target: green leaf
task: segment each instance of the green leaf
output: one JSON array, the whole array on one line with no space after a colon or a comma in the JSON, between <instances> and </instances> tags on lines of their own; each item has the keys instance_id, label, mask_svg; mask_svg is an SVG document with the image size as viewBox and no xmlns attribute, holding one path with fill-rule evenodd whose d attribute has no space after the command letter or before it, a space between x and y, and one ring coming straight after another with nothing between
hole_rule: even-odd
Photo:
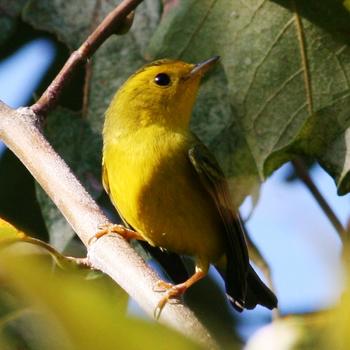
<instances>
[{"instance_id":1,"label":"green leaf","mask_svg":"<svg viewBox=\"0 0 350 350\"><path fill-rule=\"evenodd\" d=\"M2 15L0 15L0 45L4 42L5 42L12 32L14 27L14 21L10 18L6 16Z\"/></svg>"},{"instance_id":2,"label":"green leaf","mask_svg":"<svg viewBox=\"0 0 350 350\"><path fill-rule=\"evenodd\" d=\"M345 0L343 3L344 7L349 11L350 11L350 1L349 0Z\"/></svg>"},{"instance_id":3,"label":"green leaf","mask_svg":"<svg viewBox=\"0 0 350 350\"><path fill-rule=\"evenodd\" d=\"M350 51L349 47L350 15L343 6L342 1L317 1L281 0L277 1L253 0L243 1L183 0L175 3L164 16L149 46L148 53L153 58L165 57L180 58L194 63L218 54L222 57L221 64L226 76L228 97L237 127L227 124L219 139L216 133L218 118L206 124L206 134L213 136L208 142L221 160L224 168L235 158L246 159L246 164L234 173L227 172L236 179L236 188L249 192L249 185L239 186L240 178L244 179L248 172L253 179L256 167L262 180L277 168L296 154L310 154L322 163L337 181L340 194L349 186L342 184L349 171L343 142L338 141L349 126L349 105L340 98L350 93ZM314 117L320 125L318 138L329 139L325 147L309 147L313 142L314 133L306 134L305 129ZM337 120L334 132L335 138L331 138L326 127L332 120ZM236 147L233 142L238 138L245 139L247 148ZM201 109L212 106L203 99ZM218 85L213 81L214 96ZM337 154L330 163L330 153ZM217 104L225 103L217 97ZM305 143L299 140L306 137Z\"/></svg>"},{"instance_id":4,"label":"green leaf","mask_svg":"<svg viewBox=\"0 0 350 350\"><path fill-rule=\"evenodd\" d=\"M29 0L29 1L23 14L23 19L37 29L44 30L56 35L59 40L67 45L72 50L77 49L86 38L96 24L95 13L99 5L100 1L91 1L87 0L78 2L74 1L58 0ZM104 4L108 1L103 1L100 3Z\"/></svg>"},{"instance_id":5,"label":"green leaf","mask_svg":"<svg viewBox=\"0 0 350 350\"><path fill-rule=\"evenodd\" d=\"M104 119L104 114L114 94L126 79L146 62L143 53L152 34L155 29L159 19L160 7L158 1L148 0L142 3L136 10L134 22L130 30L126 35L110 37L96 53L93 58L91 66L92 74L88 98L87 117L94 131L101 132Z\"/></svg>"},{"instance_id":6,"label":"green leaf","mask_svg":"<svg viewBox=\"0 0 350 350\"><path fill-rule=\"evenodd\" d=\"M219 66L212 75L207 79L203 81L191 121L191 128L209 148L213 151L221 165L225 173L229 178L230 189L234 203L237 207L242 202L246 195L254 190L260 181L258 171L245 139L241 128L237 120L237 113L230 104L230 98L228 90L228 82L224 70Z\"/></svg>"},{"instance_id":7,"label":"green leaf","mask_svg":"<svg viewBox=\"0 0 350 350\"><path fill-rule=\"evenodd\" d=\"M15 29L16 25L16 19L19 15L27 0L15 0L17 1L0 0L0 45L4 43L8 39Z\"/></svg>"},{"instance_id":8,"label":"green leaf","mask_svg":"<svg viewBox=\"0 0 350 350\"><path fill-rule=\"evenodd\" d=\"M54 112L50 114L45 127L45 133L52 146L62 157L67 163L84 186L92 196L94 198L98 197L102 191L102 187L100 183L101 153L102 148L100 135L93 133L87 122L81 118L80 114L63 108L57 108ZM63 250L74 234L70 226L57 208L50 199L38 185L37 188L37 195L50 236L50 242L59 252Z\"/></svg>"},{"instance_id":9,"label":"green leaf","mask_svg":"<svg viewBox=\"0 0 350 350\"><path fill-rule=\"evenodd\" d=\"M160 1L146 0L136 9L134 21L130 31L126 35L120 36L114 35L106 41L93 57L87 65L85 105L83 107L83 112L87 117L94 131L101 132L104 118L104 113L108 106L113 95L122 83L137 69L145 63L143 52L159 20L160 8ZM87 0L78 2L61 0L48 1L30 0L24 15L24 19L35 27L53 33L72 50L77 49L109 12L113 10L120 1L97 0L93 1Z\"/></svg>"}]
</instances>

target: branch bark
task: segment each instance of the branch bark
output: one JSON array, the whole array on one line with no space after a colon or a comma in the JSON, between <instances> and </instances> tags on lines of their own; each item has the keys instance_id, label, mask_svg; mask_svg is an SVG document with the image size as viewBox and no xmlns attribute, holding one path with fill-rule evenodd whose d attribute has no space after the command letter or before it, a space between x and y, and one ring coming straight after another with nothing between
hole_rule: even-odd
<instances>
[{"instance_id":1,"label":"branch bark","mask_svg":"<svg viewBox=\"0 0 350 350\"><path fill-rule=\"evenodd\" d=\"M13 110L0 101L0 137L7 146L23 163L54 202L77 234L88 249L88 256L92 266L106 273L113 279L152 317L155 308L160 298L160 294L153 291L153 287L159 278L154 271L147 266L143 260L125 240L117 236L104 236L89 247L88 242L90 238L94 236L100 226L109 222L97 205L75 177L65 163L55 151L44 137L37 126L39 117L29 108ZM160 322L168 325L205 346L211 348L218 348L208 332L191 311L181 303L173 304L169 303L162 312Z\"/></svg>"}]
</instances>

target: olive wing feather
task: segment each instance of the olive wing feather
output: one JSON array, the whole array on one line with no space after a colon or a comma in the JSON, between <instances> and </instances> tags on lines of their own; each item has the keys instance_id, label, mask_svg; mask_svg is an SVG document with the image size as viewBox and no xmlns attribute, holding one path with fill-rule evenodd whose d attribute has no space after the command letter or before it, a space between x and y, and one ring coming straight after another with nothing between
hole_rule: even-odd
<instances>
[{"instance_id":1,"label":"olive wing feather","mask_svg":"<svg viewBox=\"0 0 350 350\"><path fill-rule=\"evenodd\" d=\"M223 232L226 245L226 277L225 281L227 290L237 309L240 310L244 309L247 291L247 278L249 266L249 258L243 228L240 222L239 216L234 209L227 181L217 161L204 144L199 141L189 151L189 158L199 177L200 181L213 200L220 216L223 226Z\"/></svg>"}]
</instances>

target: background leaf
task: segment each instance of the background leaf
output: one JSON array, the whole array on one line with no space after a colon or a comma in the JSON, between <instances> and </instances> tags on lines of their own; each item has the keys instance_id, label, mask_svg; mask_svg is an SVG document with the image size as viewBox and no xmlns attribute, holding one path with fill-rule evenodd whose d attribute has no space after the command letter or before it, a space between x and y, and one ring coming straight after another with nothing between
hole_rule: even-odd
<instances>
[{"instance_id":1,"label":"background leaf","mask_svg":"<svg viewBox=\"0 0 350 350\"><path fill-rule=\"evenodd\" d=\"M294 0L282 1L249 0L242 2L203 0L205 1L178 1L164 17L151 42L148 53L153 57L178 57L185 60L196 62L216 54L221 55L223 69L226 75L229 100L235 114L232 118L238 121L240 128L221 133L221 142L213 142L215 137L211 132L212 124L207 124L207 133L213 135L212 143L217 146L212 148L218 155L222 152L227 157L219 156L225 169L230 168L227 164L232 160L232 154L250 155L262 179L267 176L296 153L310 154L309 149L300 144L295 148L294 142L305 136L311 144L314 134L305 135L305 126L314 117L318 117L318 123L324 126L319 128L318 132L328 133L325 125L336 119L336 135L343 134L349 125L349 106L344 100L349 93L350 55L348 34L350 30L350 15L342 5L341 1L310 1L306 2ZM313 148L311 155L315 156L336 179L341 193L345 193L346 186L342 182L349 170L345 161L346 157L343 151L346 146L328 135L327 150L340 153L343 157L333 157L331 165L325 148ZM247 148L230 147L232 140L238 138L242 129L247 143ZM328 118L323 118L318 114L326 114ZM318 138L325 138L322 134L318 134ZM248 168L254 174L251 164ZM229 172L228 175L238 176ZM218 99L217 104L223 103Z\"/></svg>"},{"instance_id":2,"label":"background leaf","mask_svg":"<svg viewBox=\"0 0 350 350\"><path fill-rule=\"evenodd\" d=\"M88 119L94 131L101 132L104 114L113 95L122 83L138 68L146 62L143 56L143 51L159 20L160 10L160 1L146 0L137 8L133 25L129 33L124 36L113 36L101 47L86 66L85 85L84 91L85 95L84 99L83 114L87 114ZM35 27L53 33L72 50L77 49L91 32L102 20L120 1L113 0L91 1L87 0L78 3L61 0L47 1L31 0L24 13L24 19Z\"/></svg>"},{"instance_id":3,"label":"background leaf","mask_svg":"<svg viewBox=\"0 0 350 350\"><path fill-rule=\"evenodd\" d=\"M144 55L144 50L159 21L160 9L160 1L146 0L137 9L135 15L134 22L130 30L126 35L120 36L113 36L98 50L92 61L91 68L92 70L88 100L87 116L93 130L99 133L101 132L104 119L104 114L113 96L125 80L136 70L146 62ZM108 10L113 9L110 6Z\"/></svg>"}]
</instances>

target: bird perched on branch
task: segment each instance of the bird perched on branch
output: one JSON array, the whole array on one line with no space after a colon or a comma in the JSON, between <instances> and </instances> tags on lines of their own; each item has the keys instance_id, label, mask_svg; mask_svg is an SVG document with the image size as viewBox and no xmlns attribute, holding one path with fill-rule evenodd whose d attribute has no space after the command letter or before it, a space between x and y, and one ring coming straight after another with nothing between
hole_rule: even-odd
<instances>
[{"instance_id":1,"label":"bird perched on branch","mask_svg":"<svg viewBox=\"0 0 350 350\"><path fill-rule=\"evenodd\" d=\"M189 287L207 275L210 264L214 264L220 272L225 281L227 295L235 309L241 311L245 308L251 309L260 304L270 309L277 307L277 298L260 279L250 265L243 229L230 197L228 186L223 173L214 157L206 147L189 129L191 115L202 76L218 61L219 57L214 57L198 64L193 64L172 60L159 60L145 66L132 75L117 92L107 110L103 133L103 184L119 214L132 230L118 226L101 231L95 236L100 236L114 230L128 239L144 240L153 246L162 248L178 254L192 256L195 261L195 273L184 282L176 285L160 281L157 286L165 292L156 309L158 315L169 299L180 297Z\"/></svg>"}]
</instances>

